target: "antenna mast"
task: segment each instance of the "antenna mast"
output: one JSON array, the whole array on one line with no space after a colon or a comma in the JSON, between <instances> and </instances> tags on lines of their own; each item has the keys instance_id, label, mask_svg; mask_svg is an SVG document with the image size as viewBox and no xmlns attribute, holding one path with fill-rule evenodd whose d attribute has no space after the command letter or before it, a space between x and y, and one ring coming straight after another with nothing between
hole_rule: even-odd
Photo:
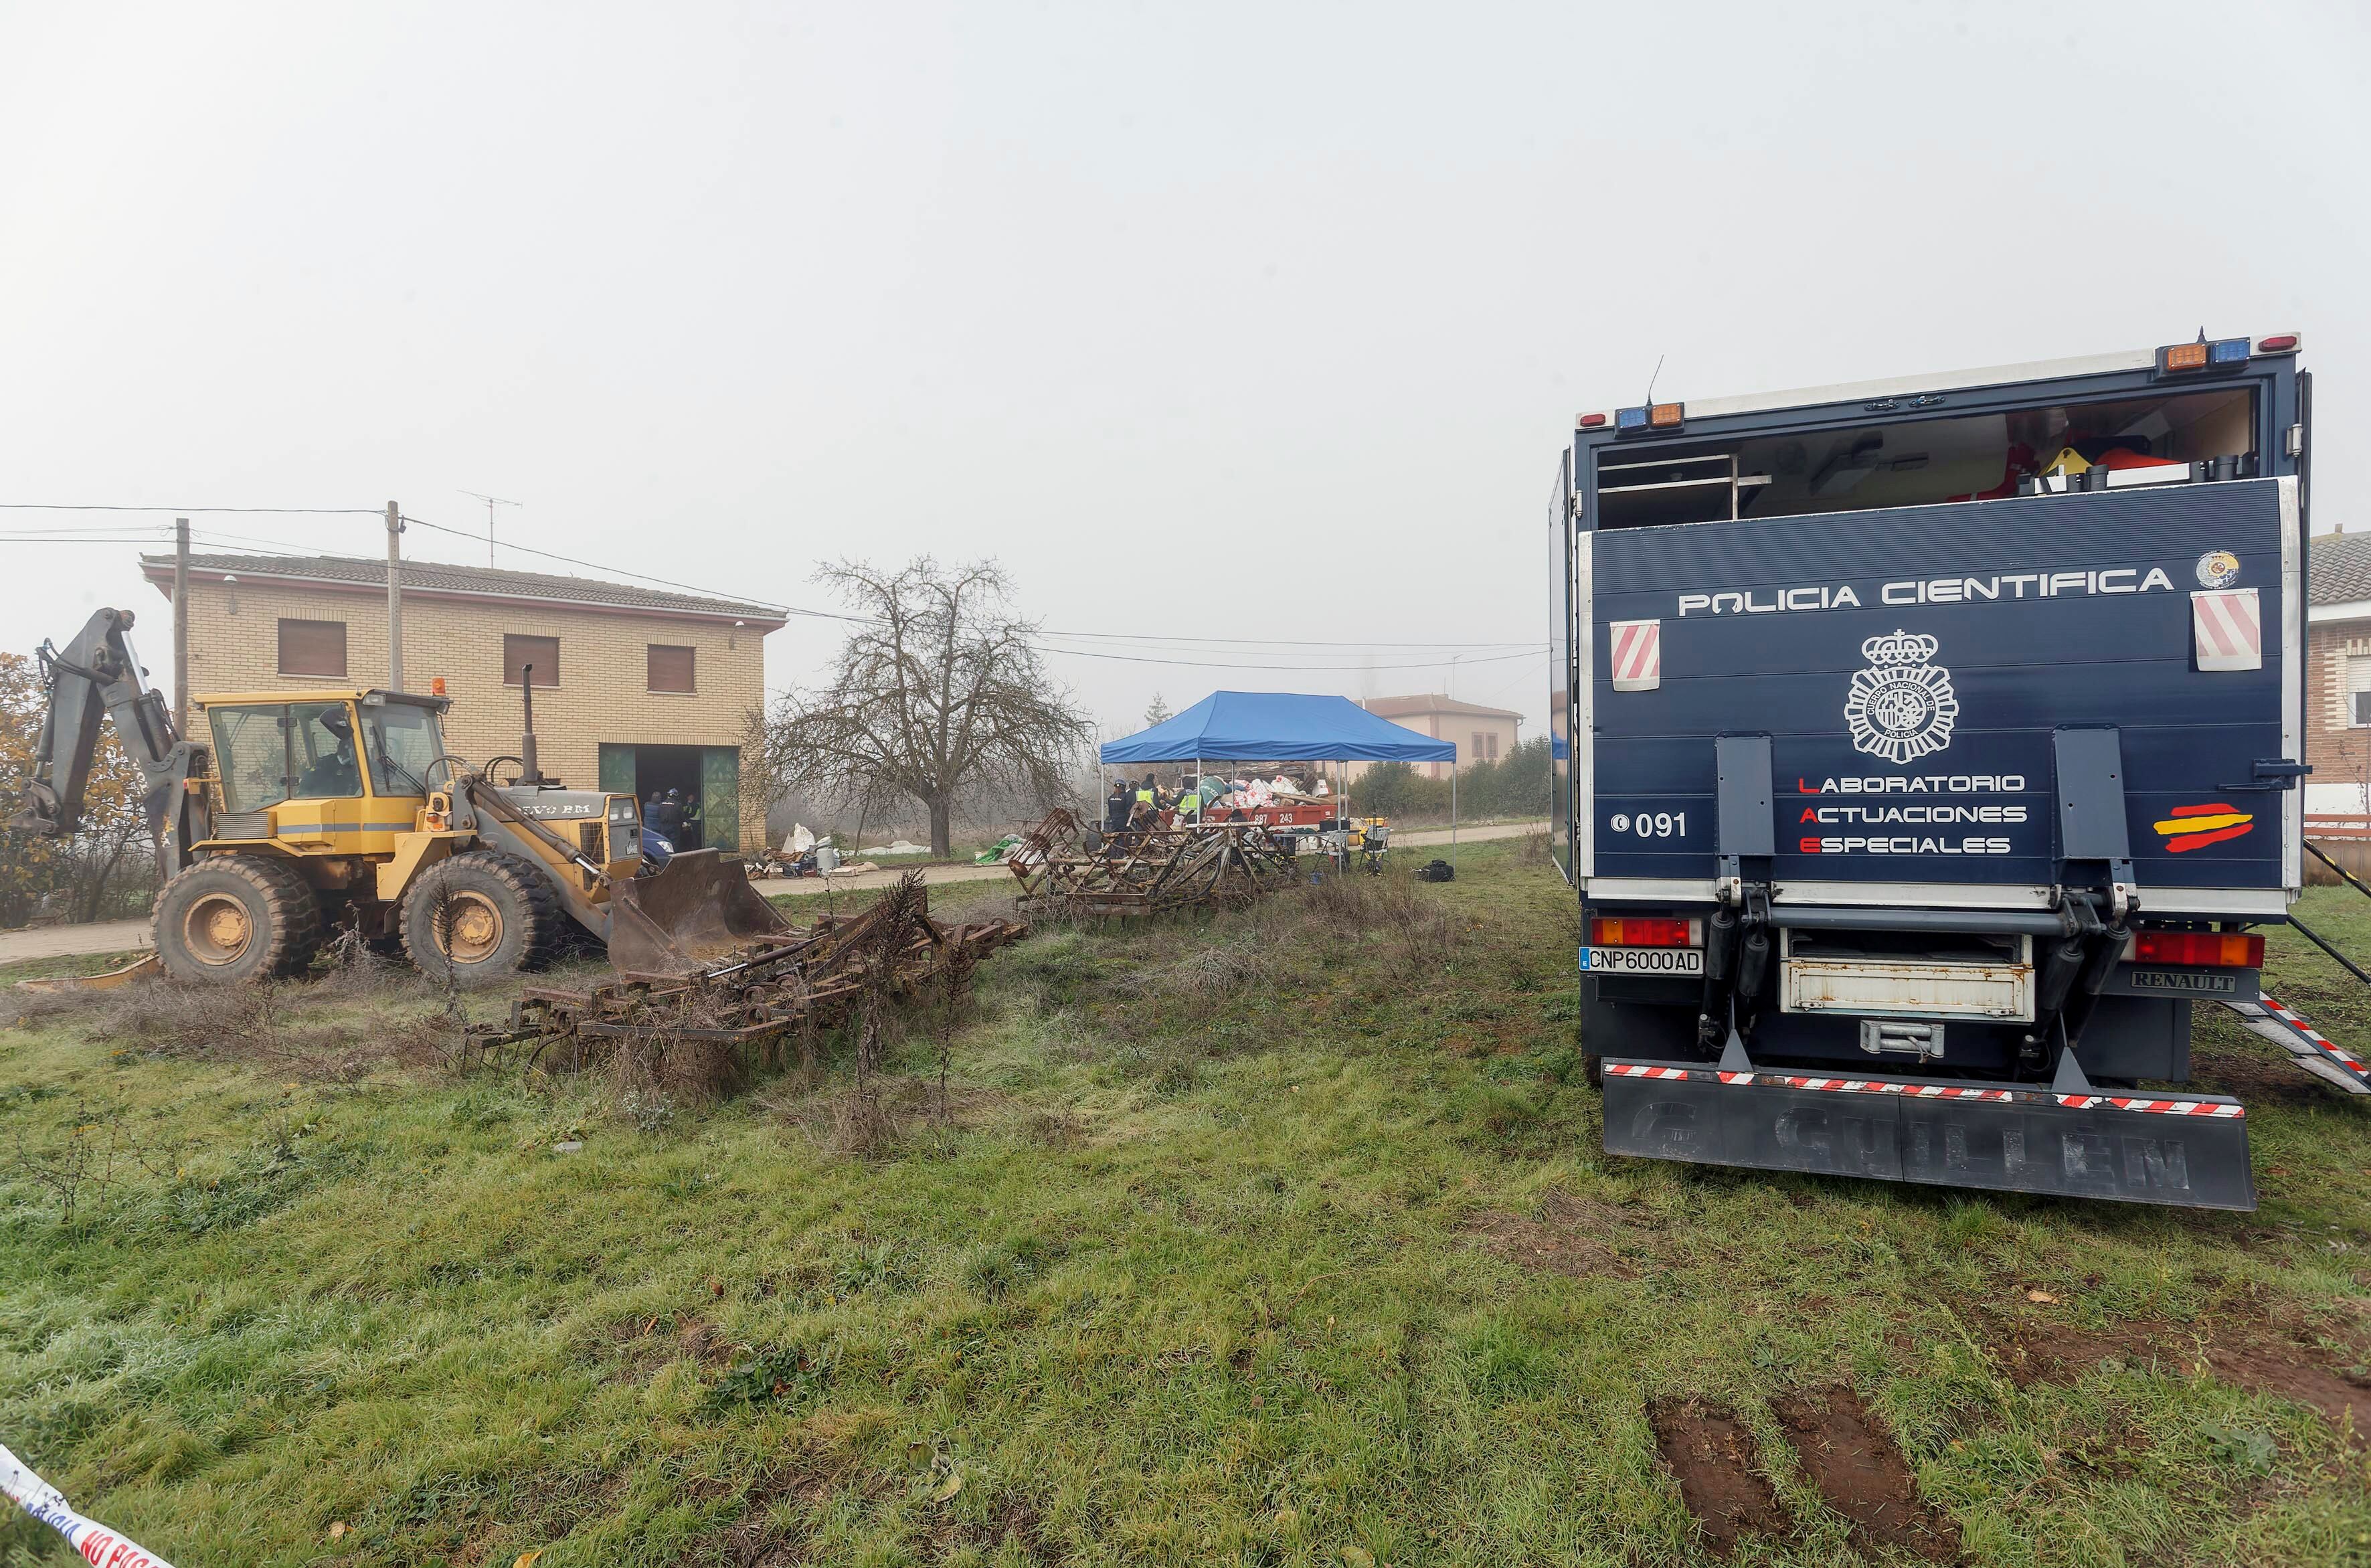
<instances>
[{"instance_id":1,"label":"antenna mast","mask_svg":"<svg viewBox=\"0 0 2371 1568\"><path fill-rule=\"evenodd\" d=\"M498 505L520 506L524 503L498 497L463 490L458 492L486 502L488 513L488 524L487 537L490 568L494 565L495 531L494 526L494 508Z\"/></svg>"}]
</instances>

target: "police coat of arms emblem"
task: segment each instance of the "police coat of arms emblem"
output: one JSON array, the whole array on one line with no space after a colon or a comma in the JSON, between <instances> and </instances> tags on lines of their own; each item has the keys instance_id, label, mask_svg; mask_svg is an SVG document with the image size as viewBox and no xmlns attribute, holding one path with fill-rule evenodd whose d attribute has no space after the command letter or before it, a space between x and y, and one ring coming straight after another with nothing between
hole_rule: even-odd
<instances>
[{"instance_id":1,"label":"police coat of arms emblem","mask_svg":"<svg viewBox=\"0 0 2371 1568\"><path fill-rule=\"evenodd\" d=\"M1942 750L1949 745L1959 708L1948 670L1929 662L1940 647L1936 637L1898 631L1870 638L1861 644L1870 667L1853 674L1844 713L1856 748L1900 766Z\"/></svg>"}]
</instances>

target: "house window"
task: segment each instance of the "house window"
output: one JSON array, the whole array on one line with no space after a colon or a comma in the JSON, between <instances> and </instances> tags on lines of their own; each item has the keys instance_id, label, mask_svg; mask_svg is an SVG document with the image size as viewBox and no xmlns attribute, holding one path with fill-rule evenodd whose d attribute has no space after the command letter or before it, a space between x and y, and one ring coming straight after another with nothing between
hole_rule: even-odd
<instances>
[{"instance_id":1,"label":"house window","mask_svg":"<svg viewBox=\"0 0 2371 1568\"><path fill-rule=\"evenodd\" d=\"M2350 727L2371 727L2371 654L2349 655L2345 661L2345 676L2347 698L2347 722Z\"/></svg>"},{"instance_id":2,"label":"house window","mask_svg":"<svg viewBox=\"0 0 2371 1568\"><path fill-rule=\"evenodd\" d=\"M695 691L695 650L690 646L646 645L646 688L651 692L690 693Z\"/></svg>"},{"instance_id":3,"label":"house window","mask_svg":"<svg viewBox=\"0 0 2371 1568\"><path fill-rule=\"evenodd\" d=\"M1486 756L1486 734L1481 732L1475 732L1472 738L1473 744L1469 760L1482 761Z\"/></svg>"},{"instance_id":4,"label":"house window","mask_svg":"<svg viewBox=\"0 0 2371 1568\"><path fill-rule=\"evenodd\" d=\"M557 637L549 637L504 634L503 652L503 681L507 686L523 685L522 672L528 665L533 665L533 685L539 686L555 686L559 684L560 645Z\"/></svg>"},{"instance_id":5,"label":"house window","mask_svg":"<svg viewBox=\"0 0 2371 1568\"><path fill-rule=\"evenodd\" d=\"M1487 747L1487 759L1494 762L1499 759L1499 734L1493 731L1486 736Z\"/></svg>"},{"instance_id":6,"label":"house window","mask_svg":"<svg viewBox=\"0 0 2371 1568\"><path fill-rule=\"evenodd\" d=\"M281 674L344 677L348 674L346 634L348 629L344 622L282 618L278 620L278 670Z\"/></svg>"}]
</instances>

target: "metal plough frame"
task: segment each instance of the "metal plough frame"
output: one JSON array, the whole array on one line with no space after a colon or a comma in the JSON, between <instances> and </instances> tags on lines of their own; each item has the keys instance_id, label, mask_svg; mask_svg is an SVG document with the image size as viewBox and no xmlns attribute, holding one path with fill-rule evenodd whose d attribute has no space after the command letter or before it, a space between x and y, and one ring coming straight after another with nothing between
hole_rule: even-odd
<instances>
[{"instance_id":1,"label":"metal plough frame","mask_svg":"<svg viewBox=\"0 0 2371 1568\"><path fill-rule=\"evenodd\" d=\"M918 880L853 917L827 917L782 940L747 948L683 981L624 978L581 991L528 986L514 1003L507 1025L472 1025L468 1039L480 1051L526 1043L536 1059L554 1045L570 1042L581 1055L589 1042L708 1042L757 1051L770 1060L778 1042L789 1033L837 1025L861 1001L868 985L881 984L892 997L912 997L935 982L966 983L971 968L984 956L1029 934L1025 924L1002 919L949 927L932 919L919 905L924 894ZM913 902L911 935L896 953L878 952L880 932L898 897Z\"/></svg>"},{"instance_id":2,"label":"metal plough frame","mask_svg":"<svg viewBox=\"0 0 2371 1568\"><path fill-rule=\"evenodd\" d=\"M1022 836L1022 847L1007 861L1022 887L1017 903L1021 912L1073 917L1139 915L1200 905L1240 906L1294 879L1293 859L1260 826L1243 823L1112 835L1092 854L1078 849L1083 832L1072 813L1058 807Z\"/></svg>"}]
</instances>

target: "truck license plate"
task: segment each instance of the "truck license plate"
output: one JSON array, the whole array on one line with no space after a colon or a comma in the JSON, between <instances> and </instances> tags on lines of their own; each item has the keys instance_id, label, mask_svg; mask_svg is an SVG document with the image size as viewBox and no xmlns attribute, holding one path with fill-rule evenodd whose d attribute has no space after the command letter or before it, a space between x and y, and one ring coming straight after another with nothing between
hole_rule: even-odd
<instances>
[{"instance_id":1,"label":"truck license plate","mask_svg":"<svg viewBox=\"0 0 2371 1568\"><path fill-rule=\"evenodd\" d=\"M1584 947L1579 950L1579 969L1589 973L1702 975L1704 955L1700 949L1600 947Z\"/></svg>"}]
</instances>

